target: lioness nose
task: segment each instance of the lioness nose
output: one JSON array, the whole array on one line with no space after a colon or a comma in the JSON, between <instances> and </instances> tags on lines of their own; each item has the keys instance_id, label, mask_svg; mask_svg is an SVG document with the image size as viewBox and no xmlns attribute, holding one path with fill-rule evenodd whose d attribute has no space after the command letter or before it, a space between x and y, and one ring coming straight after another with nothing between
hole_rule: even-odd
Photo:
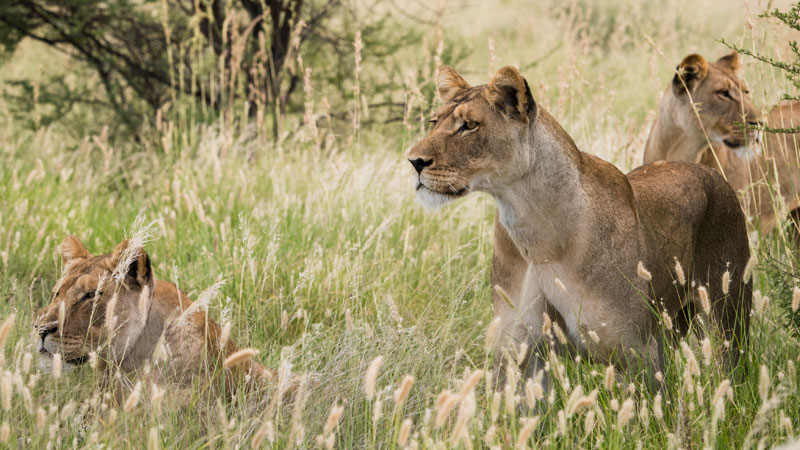
<instances>
[{"instance_id":1,"label":"lioness nose","mask_svg":"<svg viewBox=\"0 0 800 450\"><path fill-rule=\"evenodd\" d=\"M421 158L416 158L418 159L409 159L409 161L415 169L416 170L418 174L426 167L432 165L433 161L432 159L428 160L425 160Z\"/></svg>"},{"instance_id":2,"label":"lioness nose","mask_svg":"<svg viewBox=\"0 0 800 450\"><path fill-rule=\"evenodd\" d=\"M39 335L41 339L43 339L48 335L56 332L58 328L58 327L54 325L52 326L46 326L39 329Z\"/></svg>"}]
</instances>

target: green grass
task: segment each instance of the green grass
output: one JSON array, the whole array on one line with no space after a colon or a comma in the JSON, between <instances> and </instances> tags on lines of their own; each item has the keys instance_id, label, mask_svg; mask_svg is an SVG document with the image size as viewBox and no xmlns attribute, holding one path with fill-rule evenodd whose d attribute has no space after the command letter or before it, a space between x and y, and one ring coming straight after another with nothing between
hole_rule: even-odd
<instances>
[{"instance_id":1,"label":"green grass","mask_svg":"<svg viewBox=\"0 0 800 450\"><path fill-rule=\"evenodd\" d=\"M301 448L314 446L334 403L345 407L334 438L337 448L395 448L403 419L413 421L410 441L422 447L451 447L460 408L476 407L465 428L472 446L514 447L528 416L540 418L526 444L535 448L768 447L792 440L800 428L797 366L800 362L797 327L784 318L793 283L793 258L782 253L775 237L762 238L756 251L762 264L773 258L789 271L765 264L755 272L755 287L771 298L764 313L753 318L748 372L732 388L732 399L724 398L724 416L714 419L714 394L726 376L715 364L704 365L698 337L686 340L695 357L678 347L667 351L669 396L662 401L663 418L654 415L654 393L628 391L623 377L609 391L605 386L605 367L567 359L551 358L552 370L565 374L535 409L526 407L524 381L509 407L506 393L493 394L483 379L440 427L434 424L437 397L445 388L457 392L467 370L493 371L483 340L492 315L489 277L494 206L487 196L474 195L432 213L414 203L411 170L404 152L422 134L417 122L362 125L360 140L351 140L352 128L338 127L330 143L318 148L296 133L276 144L240 130L221 131L217 124L191 126L175 116L169 154L164 152L161 130L143 141L114 138L94 140L102 126L77 137L67 122L31 131L5 113L0 118L0 319L16 312L16 323L5 345L1 381L13 385L10 409L0 408L0 421L10 427L7 445L34 448L84 446L95 440L116 448L143 448L152 429L166 448L246 447L264 419L264 398L238 398L221 403L193 394L193 406L182 410L167 402L157 411L146 395L133 412L119 412L113 423L97 396L95 375L86 367L56 378L37 372L35 349L29 337L32 312L49 302L61 268L56 248L67 233L77 234L93 253L107 253L128 234L137 215L154 222L154 239L146 245L158 278L176 282L194 298L221 277L226 281L209 310L214 319L229 307L234 339L242 346L260 349L259 361L274 368L289 362L294 372L313 374L303 411ZM491 65L520 64L538 100L565 126L581 148L607 158L624 170L639 162L652 112L674 67L686 53L698 50L711 58L727 52L714 40L721 37L770 51L783 34L750 11L720 0L701 10L684 0L667 1L662 7L618 0L603 3L578 1L569 9L554 1L522 6L522 2L499 1L490 12L479 6L445 16L443 34L470 51L458 67L471 83L485 83ZM30 42L5 65L0 81L12 75L36 78L38 69L57 56ZM786 87L785 80L753 63L744 72L760 105L774 103ZM382 412L373 426L375 403L367 401L363 390L365 370L379 354L385 358L377 382ZM277 448L288 447L294 404L285 403L273 418ZM562 412L577 385L587 394L597 388L595 405L568 417ZM406 48L389 63L423 67L420 55L431 48ZM416 378L401 411L394 406L393 392L406 373ZM636 413L627 425L618 426L618 408L632 398ZM385 65L365 49L365 71L380 75ZM700 371L687 382L683 373L691 357L698 358ZM34 353L33 369L23 372L24 354ZM27 405L23 393L31 378L36 378ZM594 418L594 430L584 432L588 414ZM489 36L495 44L494 60L486 49ZM44 426L37 425L37 409L45 410ZM743 28L746 16L756 24L754 29ZM385 95L364 86L365 95ZM102 148L114 148L106 162ZM103 120L88 110L82 117ZM491 428L493 440L483 440Z\"/></svg>"}]
</instances>

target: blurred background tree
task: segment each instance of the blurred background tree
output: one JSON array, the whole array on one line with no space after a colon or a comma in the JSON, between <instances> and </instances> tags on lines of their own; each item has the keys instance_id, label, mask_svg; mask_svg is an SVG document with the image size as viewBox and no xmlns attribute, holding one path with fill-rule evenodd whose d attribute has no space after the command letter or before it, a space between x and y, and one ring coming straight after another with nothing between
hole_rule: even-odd
<instances>
[{"instance_id":1,"label":"blurred background tree","mask_svg":"<svg viewBox=\"0 0 800 450\"><path fill-rule=\"evenodd\" d=\"M387 39L385 24L388 14L360 14L370 22L358 22L356 9L339 1L276 0L110 0L99 2L80 0L11 0L0 3L0 43L3 57L8 58L24 39L33 39L66 53L81 65L72 73L85 69L87 76L95 75L102 89L92 89L90 82L74 88L64 81L63 75L51 76L46 82L35 84L27 80L9 80L3 94L11 107L24 120L30 121L30 112L35 104L48 106L30 127L36 128L62 118L77 104L87 104L112 111L120 128L135 132L160 109L166 110L177 103L194 103L194 120L217 118L220 112L253 116L259 114L273 136L278 137L281 117L289 110L302 111L302 105L292 100L304 80L303 60L326 70L314 74L328 83L338 86L352 77L354 61L354 38L358 29L363 43L377 54L388 53L398 46L416 40L413 31Z\"/></svg>"}]
</instances>

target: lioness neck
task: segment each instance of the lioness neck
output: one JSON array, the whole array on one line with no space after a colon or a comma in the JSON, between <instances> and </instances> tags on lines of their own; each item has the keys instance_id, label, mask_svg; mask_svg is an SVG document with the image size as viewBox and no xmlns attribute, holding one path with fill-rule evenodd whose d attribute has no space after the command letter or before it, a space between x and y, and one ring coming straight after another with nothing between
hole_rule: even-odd
<instances>
[{"instance_id":1,"label":"lioness neck","mask_svg":"<svg viewBox=\"0 0 800 450\"><path fill-rule=\"evenodd\" d=\"M693 161L694 155L698 149L694 142L699 142L705 145L706 141L703 135L696 136L696 132L687 132L686 128L680 125L679 121L688 119L693 123L698 120L691 111L692 117L684 118L683 115L688 113L679 104L679 100L672 92L669 86L662 98L656 118L653 124L645 146L643 163L647 164L660 160L670 160Z\"/></svg>"},{"instance_id":2,"label":"lioness neck","mask_svg":"<svg viewBox=\"0 0 800 450\"><path fill-rule=\"evenodd\" d=\"M499 187L492 192L498 204L500 220L528 263L539 263L558 260L570 250L575 235L587 218L586 197L581 185L581 155L571 138L555 120L541 108L529 128L528 146L532 156L531 169L520 178L504 186Z\"/></svg>"},{"instance_id":3,"label":"lioness neck","mask_svg":"<svg viewBox=\"0 0 800 450\"><path fill-rule=\"evenodd\" d=\"M130 371L134 371L142 368L146 361L150 360L153 356L156 347L165 327L165 318L163 307L154 296L152 305L148 312L144 328L136 340L130 346L129 351L125 354L121 364L123 370Z\"/></svg>"}]
</instances>

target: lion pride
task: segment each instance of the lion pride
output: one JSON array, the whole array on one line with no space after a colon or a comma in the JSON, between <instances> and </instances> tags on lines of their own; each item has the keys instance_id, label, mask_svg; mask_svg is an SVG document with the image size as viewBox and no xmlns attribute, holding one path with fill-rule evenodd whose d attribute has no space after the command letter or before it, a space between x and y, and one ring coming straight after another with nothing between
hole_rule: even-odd
<instances>
[{"instance_id":1,"label":"lion pride","mask_svg":"<svg viewBox=\"0 0 800 450\"><path fill-rule=\"evenodd\" d=\"M751 284L742 279L750 253L743 214L734 191L719 173L703 165L684 162L660 162L643 166L626 174L596 156L581 152L557 121L533 99L528 84L516 68L502 67L486 85L471 86L449 66L440 68L436 84L443 103L432 116L433 128L407 154L416 172L417 199L426 206L439 206L474 192L484 192L493 197L497 205L492 273L495 316L500 318L504 332L500 350L515 348L530 349L523 365L528 377L545 367L541 349L551 338L555 323L562 330L569 347L594 360L613 363L621 370L637 376L643 368L648 380L664 367L662 344L664 326L683 332L694 315L706 311L728 345L721 345L728 367L736 366L747 341L751 303ZM692 302L701 286L708 295L706 304L698 306Z\"/></svg>"}]
</instances>

